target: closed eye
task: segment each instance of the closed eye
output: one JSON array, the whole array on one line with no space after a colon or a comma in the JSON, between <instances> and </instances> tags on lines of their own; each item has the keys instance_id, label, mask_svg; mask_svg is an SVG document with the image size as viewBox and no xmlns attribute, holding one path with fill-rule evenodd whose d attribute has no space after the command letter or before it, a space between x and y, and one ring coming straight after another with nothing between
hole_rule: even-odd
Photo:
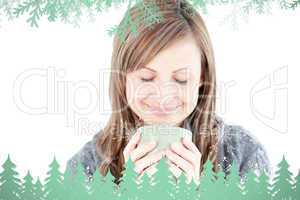
<instances>
[{"instance_id":1,"label":"closed eye","mask_svg":"<svg viewBox=\"0 0 300 200\"><path fill-rule=\"evenodd\" d=\"M142 81L147 82L151 81L155 78L149 79L141 78Z\"/></svg>"},{"instance_id":2,"label":"closed eye","mask_svg":"<svg viewBox=\"0 0 300 200\"><path fill-rule=\"evenodd\" d=\"M179 83L182 84L186 84L187 82L187 80L182 81L178 80L175 80Z\"/></svg>"},{"instance_id":3,"label":"closed eye","mask_svg":"<svg viewBox=\"0 0 300 200\"><path fill-rule=\"evenodd\" d=\"M140 79L144 82L149 82L153 80L155 78L148 79L142 78ZM187 80L182 81L180 80L174 80L180 84L186 84L187 82Z\"/></svg>"}]
</instances>

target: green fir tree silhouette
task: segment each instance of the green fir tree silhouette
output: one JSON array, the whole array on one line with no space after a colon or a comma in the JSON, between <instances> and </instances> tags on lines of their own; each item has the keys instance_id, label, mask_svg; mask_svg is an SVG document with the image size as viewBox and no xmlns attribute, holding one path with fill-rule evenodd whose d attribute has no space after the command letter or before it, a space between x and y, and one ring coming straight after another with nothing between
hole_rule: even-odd
<instances>
[{"instance_id":1,"label":"green fir tree silhouette","mask_svg":"<svg viewBox=\"0 0 300 200\"><path fill-rule=\"evenodd\" d=\"M284 157L278 165L272 191L270 188L270 178L265 171L258 177L253 171L247 171L245 183L242 183L235 161L231 164L229 176L222 171L215 173L212 169L212 163L208 160L204 167L204 174L200 179L200 189L193 181L187 185L184 173L177 180L172 176L164 158L157 165L157 171L154 176L150 177L145 173L142 177L137 179L137 175L133 169L134 165L131 159L126 165L122 179L119 185L115 185L115 179L109 170L104 178L98 170L93 174L90 182L83 165L78 165L76 171L76 177L72 174L70 169L66 168L64 175L60 173L58 164L55 157L49 167L48 176L45 180L45 187L40 181L38 177L35 185L29 170L21 182L18 178L18 172L15 170L16 166L10 159L9 154L8 157L2 166L3 170L0 174L0 200L66 200L97 200L101 199L106 200L118 199L123 200L153 200L160 199L167 200L171 199L186 200L184 199L203 200L232 200L236 199L241 200L251 199L268 200L298 200L299 196L300 170L293 182L293 174L288 170L289 166Z\"/></svg>"},{"instance_id":2,"label":"green fir tree silhouette","mask_svg":"<svg viewBox=\"0 0 300 200\"><path fill-rule=\"evenodd\" d=\"M45 192L45 199L48 200L65 200L64 195L62 187L62 183L63 179L62 174L59 169L60 166L56 160L55 155L54 158L51 164L49 165L50 169L47 173L47 177L46 177L44 186Z\"/></svg>"},{"instance_id":3,"label":"green fir tree silhouette","mask_svg":"<svg viewBox=\"0 0 300 200\"><path fill-rule=\"evenodd\" d=\"M234 159L230 167L230 171L229 175L226 176L226 190L224 196L224 200L231 200L234 196L234 199L242 199L243 197L243 192L242 187L241 178L238 171L237 165L235 160Z\"/></svg>"},{"instance_id":4,"label":"green fir tree silhouette","mask_svg":"<svg viewBox=\"0 0 300 200\"><path fill-rule=\"evenodd\" d=\"M25 200L29 199L28 200L34 199L35 197L34 185L32 176L31 175L29 169L26 175L23 179L24 180L23 185L23 192L22 190L20 197L21 195L21 199Z\"/></svg>"},{"instance_id":5,"label":"green fir tree silhouette","mask_svg":"<svg viewBox=\"0 0 300 200\"><path fill-rule=\"evenodd\" d=\"M186 196L185 191L188 186L187 187L188 183L187 185L187 179L184 174L182 174L178 177L177 181L178 187L178 191L175 195L175 199L187 199Z\"/></svg>"},{"instance_id":6,"label":"green fir tree silhouette","mask_svg":"<svg viewBox=\"0 0 300 200\"><path fill-rule=\"evenodd\" d=\"M298 173L296 177L295 176L295 181L293 185L293 189L292 198L295 200L296 200L300 199L300 170L298 170Z\"/></svg>"},{"instance_id":7,"label":"green fir tree silhouette","mask_svg":"<svg viewBox=\"0 0 300 200\"><path fill-rule=\"evenodd\" d=\"M278 170L275 172L275 176L273 180L273 195L274 195L273 199L276 200L290 200L292 192L293 176L293 175L289 170L289 165L286 160L284 156L283 157L281 161L277 166L278 166Z\"/></svg>"},{"instance_id":8,"label":"green fir tree silhouette","mask_svg":"<svg viewBox=\"0 0 300 200\"><path fill-rule=\"evenodd\" d=\"M115 179L113 175L111 174L110 170L109 170L104 178L103 188L103 192L101 196L103 200L109 200L116 199L117 197L118 192L117 187L114 181L115 181Z\"/></svg>"},{"instance_id":9,"label":"green fir tree silhouette","mask_svg":"<svg viewBox=\"0 0 300 200\"><path fill-rule=\"evenodd\" d=\"M140 199L147 200L151 200L153 199L151 195L152 195L154 190L153 191L153 186L154 176L149 176L147 173L143 175L141 179L141 184L140 182L141 187L139 188L138 197L140 197Z\"/></svg>"},{"instance_id":10,"label":"green fir tree silhouette","mask_svg":"<svg viewBox=\"0 0 300 200\"><path fill-rule=\"evenodd\" d=\"M88 177L85 170L87 170L83 165L83 164L79 163L81 164L76 165L76 170L75 175L72 180L70 186L72 187L70 191L71 193L71 199L74 200L80 200L87 199L88 197L88 191L87 187L88 181Z\"/></svg>"},{"instance_id":11,"label":"green fir tree silhouette","mask_svg":"<svg viewBox=\"0 0 300 200\"><path fill-rule=\"evenodd\" d=\"M168 191L170 191L171 184L169 183L172 181L172 177L169 170L166 162L166 158L164 157L158 162L157 167L157 171L154 175L154 188L155 192L153 194L153 199L171 199L171 198Z\"/></svg>"},{"instance_id":12,"label":"green fir tree silhouette","mask_svg":"<svg viewBox=\"0 0 300 200\"><path fill-rule=\"evenodd\" d=\"M178 181L176 177L173 177L173 180L169 183L171 184L169 194L170 194L170 198L173 200L175 200L179 198L177 197L179 192L180 192L179 185L179 179Z\"/></svg>"},{"instance_id":13,"label":"green fir tree silhouette","mask_svg":"<svg viewBox=\"0 0 300 200\"><path fill-rule=\"evenodd\" d=\"M101 174L99 170L96 170L93 175L91 182L89 184L89 189L90 199L93 200L100 199L102 197L103 191L104 178Z\"/></svg>"},{"instance_id":14,"label":"green fir tree silhouette","mask_svg":"<svg viewBox=\"0 0 300 200\"><path fill-rule=\"evenodd\" d=\"M21 185L21 181L18 176L19 176L19 173L15 170L16 166L12 161L11 162L10 156L9 154L6 160L2 166L3 167L3 171L0 174L0 182L1 186L0 193L0 200L19 200L20 198L20 194L22 189Z\"/></svg>"},{"instance_id":15,"label":"green fir tree silhouette","mask_svg":"<svg viewBox=\"0 0 300 200\"><path fill-rule=\"evenodd\" d=\"M201 195L201 199L207 200L216 199L214 198L215 192L215 187L216 175L213 171L212 169L213 167L212 162L209 160L208 159L204 165L204 170L201 176L200 189Z\"/></svg>"},{"instance_id":16,"label":"green fir tree silhouette","mask_svg":"<svg viewBox=\"0 0 300 200\"><path fill-rule=\"evenodd\" d=\"M191 199L197 200L200 199L200 193L199 186L194 182L193 182L188 185L186 186L188 187L187 190L189 191L189 195L188 195L190 198Z\"/></svg>"},{"instance_id":17,"label":"green fir tree silhouette","mask_svg":"<svg viewBox=\"0 0 300 200\"><path fill-rule=\"evenodd\" d=\"M44 200L44 191L43 186L41 182L39 177L37 177L37 179L35 183L34 184L34 196L33 200Z\"/></svg>"},{"instance_id":18,"label":"green fir tree silhouette","mask_svg":"<svg viewBox=\"0 0 300 200\"><path fill-rule=\"evenodd\" d=\"M245 186L245 191L246 199L258 199L258 197L260 190L264 189L260 187L259 180L257 176L256 175L253 170L249 170L246 175Z\"/></svg>"},{"instance_id":19,"label":"green fir tree silhouette","mask_svg":"<svg viewBox=\"0 0 300 200\"><path fill-rule=\"evenodd\" d=\"M181 174L178 179L177 182L179 191L175 194L175 199L193 199L195 200L201 197L198 195L200 195L198 189L197 191L197 186L193 180L189 183L187 183L187 179L185 175L183 174ZM173 187L172 184L171 186Z\"/></svg>"},{"instance_id":20,"label":"green fir tree silhouette","mask_svg":"<svg viewBox=\"0 0 300 200\"><path fill-rule=\"evenodd\" d=\"M178 199L177 198L177 196L180 191L179 188L179 184L178 184L179 182L175 177L174 175L173 180L171 184L172 186L170 189L170 196L172 200Z\"/></svg>"},{"instance_id":21,"label":"green fir tree silhouette","mask_svg":"<svg viewBox=\"0 0 300 200\"><path fill-rule=\"evenodd\" d=\"M226 191L225 173L222 171L218 171L216 175L216 180L214 184L214 192L212 200L217 200L224 199L224 195Z\"/></svg>"},{"instance_id":22,"label":"green fir tree silhouette","mask_svg":"<svg viewBox=\"0 0 300 200\"><path fill-rule=\"evenodd\" d=\"M66 168L63 174L62 189L64 195L64 199L72 199L73 186L72 188L72 186L75 180L74 181L75 177L75 176L72 172L70 168L66 167Z\"/></svg>"},{"instance_id":23,"label":"green fir tree silhouette","mask_svg":"<svg viewBox=\"0 0 300 200\"><path fill-rule=\"evenodd\" d=\"M261 175L260 175L258 179L259 179L259 188L261 188L257 191L259 199L261 199L268 200L272 198L272 189L271 191L272 185L270 183L270 178L266 172L264 170Z\"/></svg>"},{"instance_id":24,"label":"green fir tree silhouette","mask_svg":"<svg viewBox=\"0 0 300 200\"><path fill-rule=\"evenodd\" d=\"M123 172L122 180L120 184L122 197L126 199L131 200L135 199L136 196L138 192L137 177L137 173L133 170L134 168L134 164L130 158L126 163L125 168L125 169Z\"/></svg>"}]
</instances>

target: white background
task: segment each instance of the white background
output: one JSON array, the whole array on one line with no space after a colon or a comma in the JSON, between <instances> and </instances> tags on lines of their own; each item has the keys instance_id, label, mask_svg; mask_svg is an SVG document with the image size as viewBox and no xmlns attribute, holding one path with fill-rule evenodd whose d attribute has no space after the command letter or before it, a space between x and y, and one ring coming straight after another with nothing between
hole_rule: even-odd
<instances>
[{"instance_id":1,"label":"white background","mask_svg":"<svg viewBox=\"0 0 300 200\"><path fill-rule=\"evenodd\" d=\"M100 70L109 69L112 49L112 38L108 36L105 30L119 23L124 13L124 8L112 9L98 17L94 22L80 24L80 28L58 22L50 24L46 19L41 20L39 29L30 28L23 18L12 21L2 21L0 31L0 89L1 93L0 104L0 118L1 122L0 143L0 164L4 162L9 152L22 177L29 169L34 177L45 177L54 154L61 165L61 170L65 169L66 161L80 149L100 128L104 126L109 116L108 77L100 77ZM296 173L300 167L299 150L300 133L299 128L299 86L300 62L299 58L300 44L299 9L294 11L283 11L274 6L271 15L251 15L248 22L244 21L242 17L238 15L238 25L235 30L230 24L220 22L231 9L217 8L209 10L209 15L202 15L205 21L211 36L214 48L217 66L218 100L218 112L227 123L242 125L260 140L265 147L269 155L273 170L284 154L289 162L292 173ZM77 107L87 107L80 113L74 113ZM63 85L68 91L61 90ZM52 88L61 88L57 92Z\"/></svg>"}]
</instances>

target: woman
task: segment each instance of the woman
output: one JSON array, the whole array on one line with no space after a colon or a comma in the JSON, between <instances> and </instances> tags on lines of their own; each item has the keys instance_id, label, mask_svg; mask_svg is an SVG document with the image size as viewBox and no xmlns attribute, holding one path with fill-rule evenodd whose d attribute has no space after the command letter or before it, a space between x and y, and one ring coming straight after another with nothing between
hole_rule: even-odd
<instances>
[{"instance_id":1,"label":"woman","mask_svg":"<svg viewBox=\"0 0 300 200\"><path fill-rule=\"evenodd\" d=\"M135 170L140 176L146 172L150 175L156 172L155 165L162 157L166 157L172 173L177 177L183 172L187 177L189 183L192 179L198 184L200 180L200 174L206 161L210 158L215 172L221 169L228 175L230 164L235 160L242 178L249 169L255 170L259 174L263 171L270 173L269 162L265 149L250 133L241 126L226 124L220 117L215 114L216 78L214 54L209 34L201 16L185 1L143 1L143 3L154 3L160 10L159 12L163 18L161 22L149 26L141 21L137 26L138 36L128 29L125 30L125 43L117 37L114 38L110 82L110 98L113 111L106 126L76 154L68 161L68 165L73 171L79 162L87 168L86 175L92 175L98 169L104 176L109 170L118 181L122 174L123 168L126 161L131 158L135 165ZM140 133L136 132L137 128L146 124L158 124L161 123L168 123L188 129L193 133L193 141L184 139L180 142L171 145L169 149L163 152L149 153L155 150L156 143L140 144ZM130 15L133 21L139 19L143 14L137 5L130 9ZM126 20L125 16L120 25Z\"/></svg>"}]
</instances>

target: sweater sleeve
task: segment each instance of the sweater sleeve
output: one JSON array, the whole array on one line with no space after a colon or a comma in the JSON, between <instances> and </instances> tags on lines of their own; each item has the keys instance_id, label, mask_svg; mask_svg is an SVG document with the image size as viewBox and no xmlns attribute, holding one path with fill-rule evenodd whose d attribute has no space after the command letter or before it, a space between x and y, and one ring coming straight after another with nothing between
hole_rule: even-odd
<instances>
[{"instance_id":1,"label":"sweater sleeve","mask_svg":"<svg viewBox=\"0 0 300 200\"><path fill-rule=\"evenodd\" d=\"M268 175L270 175L270 164L266 149L263 146L258 139L253 136L249 131L241 126L235 125L226 125L224 129L224 134L222 139L223 141L222 147L223 147L224 154L227 164L232 164L233 160L237 163L240 177L244 179L248 171L251 170L259 177L264 171ZM228 169L228 165L225 170L228 174L229 167Z\"/></svg>"},{"instance_id":2,"label":"sweater sleeve","mask_svg":"<svg viewBox=\"0 0 300 200\"><path fill-rule=\"evenodd\" d=\"M270 175L270 162L268 157L267 152L263 145L253 136L252 136L250 132L246 130L244 130L245 137L248 137L247 141L249 141L245 146L245 151L249 150L250 151L244 153L241 164L240 169L240 170L243 175L247 173L247 171L251 169L258 176L259 176L264 172L268 175Z\"/></svg>"},{"instance_id":3,"label":"sweater sleeve","mask_svg":"<svg viewBox=\"0 0 300 200\"><path fill-rule=\"evenodd\" d=\"M71 176L74 177L77 172L78 166L80 163L83 167L85 174L89 180L93 175L96 170L100 164L100 159L96 151L96 142L99 135L97 132L91 140L84 144L79 151L74 154L67 162L67 167L70 171L71 172Z\"/></svg>"}]
</instances>

